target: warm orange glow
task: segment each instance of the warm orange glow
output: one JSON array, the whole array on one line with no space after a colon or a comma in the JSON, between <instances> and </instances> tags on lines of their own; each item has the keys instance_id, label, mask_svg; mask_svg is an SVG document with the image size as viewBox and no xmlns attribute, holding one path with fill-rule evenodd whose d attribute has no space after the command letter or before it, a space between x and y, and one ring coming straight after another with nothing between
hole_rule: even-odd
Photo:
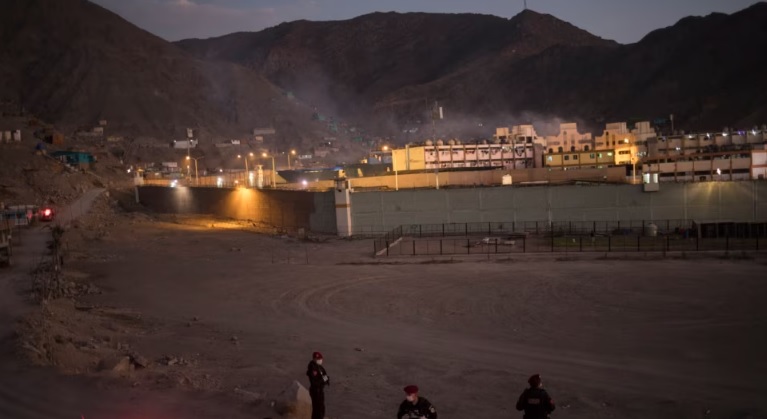
<instances>
[{"instance_id":1,"label":"warm orange glow","mask_svg":"<svg viewBox=\"0 0 767 419\"><path fill-rule=\"evenodd\" d=\"M262 153L262 157L264 157L264 158L268 157L267 153Z\"/></svg>"},{"instance_id":2,"label":"warm orange glow","mask_svg":"<svg viewBox=\"0 0 767 419\"><path fill-rule=\"evenodd\" d=\"M293 155L297 154L296 153L296 150L291 150L290 154L291 153Z\"/></svg>"}]
</instances>

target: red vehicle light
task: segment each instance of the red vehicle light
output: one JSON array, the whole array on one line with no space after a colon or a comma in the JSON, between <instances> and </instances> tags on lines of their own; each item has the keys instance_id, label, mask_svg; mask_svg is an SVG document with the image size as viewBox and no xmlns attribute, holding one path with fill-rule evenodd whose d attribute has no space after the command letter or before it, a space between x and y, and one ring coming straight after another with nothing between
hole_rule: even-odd
<instances>
[{"instance_id":1,"label":"red vehicle light","mask_svg":"<svg viewBox=\"0 0 767 419\"><path fill-rule=\"evenodd\" d=\"M44 211L44 215L46 216L50 216L51 214L51 210L49 209L45 209Z\"/></svg>"}]
</instances>

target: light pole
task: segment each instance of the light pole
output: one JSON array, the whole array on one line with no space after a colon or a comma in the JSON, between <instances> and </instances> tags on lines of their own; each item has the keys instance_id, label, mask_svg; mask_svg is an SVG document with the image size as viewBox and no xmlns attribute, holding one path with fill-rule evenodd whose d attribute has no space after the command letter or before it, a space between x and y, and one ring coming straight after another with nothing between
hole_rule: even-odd
<instances>
[{"instance_id":1,"label":"light pole","mask_svg":"<svg viewBox=\"0 0 767 419\"><path fill-rule=\"evenodd\" d=\"M391 150L392 167L394 171L395 179L395 190L398 191L398 173L396 165L394 153L394 149ZM383 151L388 151L390 147L386 146L383 146Z\"/></svg>"},{"instance_id":2,"label":"light pole","mask_svg":"<svg viewBox=\"0 0 767 419\"><path fill-rule=\"evenodd\" d=\"M271 157L272 163L272 168L270 178L271 176L271 182L272 188L276 188L275 171L275 163L274 156L270 156L266 153L262 153L262 157L267 158Z\"/></svg>"},{"instance_id":3,"label":"light pole","mask_svg":"<svg viewBox=\"0 0 767 419\"><path fill-rule=\"evenodd\" d=\"M291 155L296 155L296 150L290 150L290 151L287 155L288 165L288 169L291 170L291 161L290 159Z\"/></svg>"},{"instance_id":4,"label":"light pole","mask_svg":"<svg viewBox=\"0 0 767 419\"><path fill-rule=\"evenodd\" d=\"M245 170L246 171L245 175L248 186L252 186L250 183L248 163L248 157L253 157L253 153L251 151L248 155L243 158L243 156L238 154L237 156L238 160L242 158L244 160Z\"/></svg>"},{"instance_id":5,"label":"light pole","mask_svg":"<svg viewBox=\"0 0 767 419\"><path fill-rule=\"evenodd\" d=\"M195 168L195 174L196 186L199 186L198 166L198 160L204 158L204 156L199 157L195 158L188 155L186 158L187 161L192 160L194 160Z\"/></svg>"}]
</instances>

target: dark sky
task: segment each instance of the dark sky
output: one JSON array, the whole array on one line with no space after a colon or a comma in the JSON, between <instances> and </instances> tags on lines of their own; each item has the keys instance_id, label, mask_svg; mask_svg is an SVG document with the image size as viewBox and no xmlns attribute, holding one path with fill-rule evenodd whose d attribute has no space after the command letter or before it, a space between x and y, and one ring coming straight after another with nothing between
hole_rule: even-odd
<instances>
[{"instance_id":1,"label":"dark sky","mask_svg":"<svg viewBox=\"0 0 767 419\"><path fill-rule=\"evenodd\" d=\"M377 11L461 13L465 12L491 14L503 17L512 17L523 9L523 0L92 0L152 33L171 41L193 37L202 38L222 35L239 31L256 31L285 22L299 19L318 20L335 20L346 19ZM732 13L754 4L757 0L527 0L529 8L539 12L548 13L601 37L624 43L636 42L652 30L672 25L681 18L692 15L704 15L714 12Z\"/></svg>"}]
</instances>

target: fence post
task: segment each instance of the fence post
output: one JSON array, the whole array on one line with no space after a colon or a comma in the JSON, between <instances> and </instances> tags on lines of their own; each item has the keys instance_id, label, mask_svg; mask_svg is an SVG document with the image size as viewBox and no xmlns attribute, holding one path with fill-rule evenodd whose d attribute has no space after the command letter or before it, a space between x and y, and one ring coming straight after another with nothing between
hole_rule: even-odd
<instances>
[{"instance_id":1,"label":"fence post","mask_svg":"<svg viewBox=\"0 0 767 419\"><path fill-rule=\"evenodd\" d=\"M611 252L611 237L610 235L606 236L608 237L608 252Z\"/></svg>"},{"instance_id":2,"label":"fence post","mask_svg":"<svg viewBox=\"0 0 767 419\"><path fill-rule=\"evenodd\" d=\"M414 239L412 242L412 251L414 257L416 254L416 243Z\"/></svg>"},{"instance_id":3,"label":"fence post","mask_svg":"<svg viewBox=\"0 0 767 419\"><path fill-rule=\"evenodd\" d=\"M444 254L443 253L443 241L441 238L439 241L440 246L439 247L440 251L440 255Z\"/></svg>"},{"instance_id":4,"label":"fence post","mask_svg":"<svg viewBox=\"0 0 767 419\"><path fill-rule=\"evenodd\" d=\"M535 228L536 234L539 234L539 228L538 221L535 221Z\"/></svg>"},{"instance_id":5,"label":"fence post","mask_svg":"<svg viewBox=\"0 0 767 419\"><path fill-rule=\"evenodd\" d=\"M498 251L498 240L496 237L495 242L495 252L497 255Z\"/></svg>"},{"instance_id":6,"label":"fence post","mask_svg":"<svg viewBox=\"0 0 767 419\"><path fill-rule=\"evenodd\" d=\"M442 227L442 237L445 237L445 225L443 222Z\"/></svg>"},{"instance_id":7,"label":"fence post","mask_svg":"<svg viewBox=\"0 0 767 419\"><path fill-rule=\"evenodd\" d=\"M553 227L550 233L551 235L551 252L554 252L554 238Z\"/></svg>"},{"instance_id":8,"label":"fence post","mask_svg":"<svg viewBox=\"0 0 767 419\"><path fill-rule=\"evenodd\" d=\"M729 239L730 237L729 232L729 228L727 229L726 240L726 251L729 251Z\"/></svg>"},{"instance_id":9,"label":"fence post","mask_svg":"<svg viewBox=\"0 0 767 419\"><path fill-rule=\"evenodd\" d=\"M419 224L419 238L422 238L422 224Z\"/></svg>"},{"instance_id":10,"label":"fence post","mask_svg":"<svg viewBox=\"0 0 767 419\"><path fill-rule=\"evenodd\" d=\"M468 236L468 223L465 223L465 235Z\"/></svg>"},{"instance_id":11,"label":"fence post","mask_svg":"<svg viewBox=\"0 0 767 419\"><path fill-rule=\"evenodd\" d=\"M389 256L389 244L388 240L385 241L386 249L386 255Z\"/></svg>"},{"instance_id":12,"label":"fence post","mask_svg":"<svg viewBox=\"0 0 767 419\"><path fill-rule=\"evenodd\" d=\"M700 239L698 235L696 233L696 251L697 251L701 250L699 248L699 241Z\"/></svg>"},{"instance_id":13,"label":"fence post","mask_svg":"<svg viewBox=\"0 0 767 419\"><path fill-rule=\"evenodd\" d=\"M491 224L492 223L488 222L488 235L492 234L492 229Z\"/></svg>"},{"instance_id":14,"label":"fence post","mask_svg":"<svg viewBox=\"0 0 767 419\"><path fill-rule=\"evenodd\" d=\"M470 239L467 239L467 254L470 254Z\"/></svg>"},{"instance_id":15,"label":"fence post","mask_svg":"<svg viewBox=\"0 0 767 419\"><path fill-rule=\"evenodd\" d=\"M637 237L637 252L641 252L641 237L639 234Z\"/></svg>"},{"instance_id":16,"label":"fence post","mask_svg":"<svg viewBox=\"0 0 767 419\"><path fill-rule=\"evenodd\" d=\"M670 251L670 237L667 233L666 238L666 252ZM667 231L668 233L668 230Z\"/></svg>"}]
</instances>

